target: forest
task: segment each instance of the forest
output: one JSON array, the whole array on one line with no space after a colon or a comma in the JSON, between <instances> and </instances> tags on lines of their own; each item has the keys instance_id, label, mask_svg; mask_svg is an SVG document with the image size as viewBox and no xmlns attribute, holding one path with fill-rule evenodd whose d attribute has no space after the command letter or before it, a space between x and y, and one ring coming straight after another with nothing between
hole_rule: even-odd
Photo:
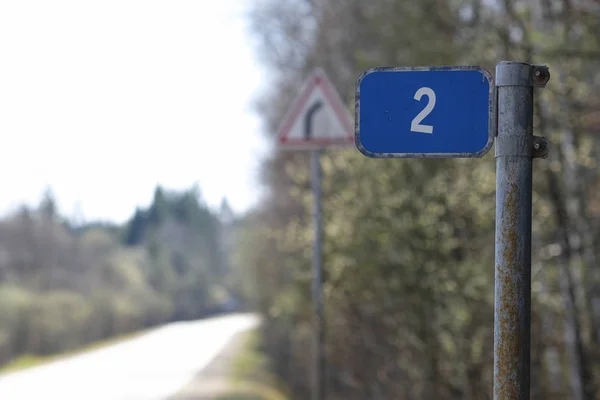
<instances>
[{"instance_id":1,"label":"forest","mask_svg":"<svg viewBox=\"0 0 600 400\"><path fill-rule=\"evenodd\" d=\"M500 60L515 60L549 66L553 78L545 90L536 91L534 134L550 139L550 154L547 160L534 160L532 294L531 399L591 400L600 397L600 233L600 199L598 165L600 145L600 5L596 0L371 0L289 0L255 0L250 17L255 46L269 77L269 86L255 104L273 141L284 115L308 74L317 66L326 70L352 114L356 79L363 69L379 66L481 65L493 73ZM481 159L370 160L352 148L323 153L324 231L324 287L327 375L327 399L353 400L376 399L491 399L493 368L495 167L493 151ZM244 296L264 318L262 329L264 346L280 379L288 385L294 399L310 399L312 316L310 291L312 240L312 200L308 153L275 152L263 162L261 180L269 192L264 201L243 219L236 262L243 260Z\"/></svg>"},{"instance_id":2,"label":"forest","mask_svg":"<svg viewBox=\"0 0 600 400\"><path fill-rule=\"evenodd\" d=\"M231 259L229 255L236 220L227 202L223 202L217 213L213 211L203 202L198 186L180 192L167 190L158 186L150 207L137 209L128 222L122 225L85 222L59 215L52 193L48 190L38 207L24 207L0 221L0 366L25 356L44 356L67 352L98 341L140 331L169 322L196 319L235 308L235 293L231 284Z\"/></svg>"}]
</instances>

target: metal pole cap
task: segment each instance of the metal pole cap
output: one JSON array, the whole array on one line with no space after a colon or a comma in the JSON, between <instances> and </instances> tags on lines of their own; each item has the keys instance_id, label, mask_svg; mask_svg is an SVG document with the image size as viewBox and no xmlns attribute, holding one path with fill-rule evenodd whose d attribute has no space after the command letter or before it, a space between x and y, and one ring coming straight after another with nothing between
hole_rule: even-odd
<instances>
[{"instance_id":1,"label":"metal pole cap","mask_svg":"<svg viewBox=\"0 0 600 400\"><path fill-rule=\"evenodd\" d=\"M501 61L496 67L496 86L523 86L538 87L542 88L546 86L550 78L549 68L546 66L538 66L516 61Z\"/></svg>"}]
</instances>

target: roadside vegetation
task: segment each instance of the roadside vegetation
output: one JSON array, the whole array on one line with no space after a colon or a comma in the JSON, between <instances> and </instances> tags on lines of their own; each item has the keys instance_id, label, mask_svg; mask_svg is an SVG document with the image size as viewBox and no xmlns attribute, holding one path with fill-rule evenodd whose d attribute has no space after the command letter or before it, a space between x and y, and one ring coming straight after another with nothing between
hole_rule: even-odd
<instances>
[{"instance_id":1,"label":"roadside vegetation","mask_svg":"<svg viewBox=\"0 0 600 400\"><path fill-rule=\"evenodd\" d=\"M536 92L535 134L550 139L550 158L534 161L531 381L532 400L594 400L600 397L600 68L600 8L597 0L455 0L382 0L306 1L256 0L251 15L253 32L270 81L256 107L272 140L302 83L316 66L325 69L353 115L355 82L362 70L376 66L480 65L494 73L496 64L504 60L516 60L549 66L552 77L547 88ZM444 160L440 159L370 159L353 148L323 153L324 283L328 400L400 399L478 400L491 398L493 367L495 166L493 150L481 159ZM293 399L310 399L312 316L311 304L312 200L308 153L275 151L263 164L263 181L269 193L243 224L244 238L238 259L244 264L246 293L263 317L262 335L274 373L290 388Z\"/></svg>"},{"instance_id":2,"label":"roadside vegetation","mask_svg":"<svg viewBox=\"0 0 600 400\"><path fill-rule=\"evenodd\" d=\"M281 383L272 372L270 362L262 348L259 331L251 331L243 334L241 339L242 343L239 351L233 357L230 373L230 378L231 388L223 394L219 396L216 400L288 400L289 398L284 392L281 387Z\"/></svg>"},{"instance_id":3,"label":"roadside vegetation","mask_svg":"<svg viewBox=\"0 0 600 400\"><path fill-rule=\"evenodd\" d=\"M231 273L228 254L235 220L226 202L216 213L203 203L198 187L182 192L170 192L159 186L149 207L135 210L127 223L120 225L84 222L77 215L69 217L58 214L52 194L48 192L38 207L22 209L0 221L0 367L5 366L4 371L26 367L81 349L87 349L109 343L107 339L122 338L171 321L196 319L233 308L235 294L229 283Z\"/></svg>"}]
</instances>

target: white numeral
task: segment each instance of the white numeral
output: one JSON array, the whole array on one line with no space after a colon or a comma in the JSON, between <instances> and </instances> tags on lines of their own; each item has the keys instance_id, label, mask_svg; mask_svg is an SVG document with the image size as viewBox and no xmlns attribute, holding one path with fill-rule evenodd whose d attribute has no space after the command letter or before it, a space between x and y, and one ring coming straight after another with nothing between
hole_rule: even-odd
<instances>
[{"instance_id":1,"label":"white numeral","mask_svg":"<svg viewBox=\"0 0 600 400\"><path fill-rule=\"evenodd\" d=\"M433 126L429 125L420 125L421 121L429 115L434 108L436 101L436 96L434 91L430 88L426 87L422 87L415 93L414 100L420 101L423 95L427 96L429 101L425 108L412 120L411 127L411 132L417 132L431 134L433 133Z\"/></svg>"}]
</instances>

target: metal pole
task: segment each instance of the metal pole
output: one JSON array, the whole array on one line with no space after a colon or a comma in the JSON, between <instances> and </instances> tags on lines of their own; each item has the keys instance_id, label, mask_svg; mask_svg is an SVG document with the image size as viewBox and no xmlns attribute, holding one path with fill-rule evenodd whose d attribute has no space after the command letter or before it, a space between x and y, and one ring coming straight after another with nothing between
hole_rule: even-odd
<instances>
[{"instance_id":1,"label":"metal pole","mask_svg":"<svg viewBox=\"0 0 600 400\"><path fill-rule=\"evenodd\" d=\"M496 171L496 189L495 290L494 357L494 400L528 400L530 396L530 336L531 302L531 237L532 215L532 158L546 156L548 148L546 139L533 136L533 91L536 86L543 87L549 79L548 68L519 62L500 62L496 68L497 104Z\"/></svg>"},{"instance_id":2,"label":"metal pole","mask_svg":"<svg viewBox=\"0 0 600 400\"><path fill-rule=\"evenodd\" d=\"M314 317L314 358L313 377L312 400L324 400L325 396L325 360L323 347L324 341L324 326L322 292L322 206L321 175L320 150L313 150L311 156L312 182L314 202L314 225L315 233L314 240L312 282L312 290Z\"/></svg>"}]
</instances>

